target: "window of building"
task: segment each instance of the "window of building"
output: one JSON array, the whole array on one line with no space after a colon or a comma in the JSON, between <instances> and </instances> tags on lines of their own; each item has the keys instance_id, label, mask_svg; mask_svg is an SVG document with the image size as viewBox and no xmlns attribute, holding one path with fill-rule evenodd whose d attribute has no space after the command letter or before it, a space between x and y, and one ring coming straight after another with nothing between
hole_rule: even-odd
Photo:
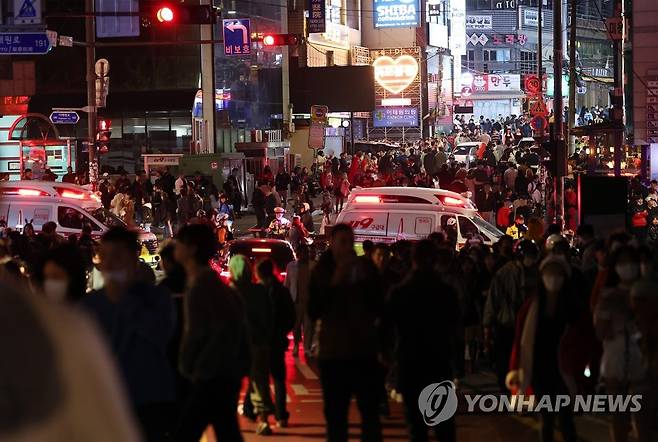
<instances>
[{"instance_id":1,"label":"window of building","mask_svg":"<svg viewBox=\"0 0 658 442\"><path fill-rule=\"evenodd\" d=\"M508 63L511 58L511 49L483 49L483 71L489 73L500 71L507 68L499 65L501 63Z\"/></svg>"},{"instance_id":2,"label":"window of building","mask_svg":"<svg viewBox=\"0 0 658 442\"><path fill-rule=\"evenodd\" d=\"M471 70L471 71L475 69L475 51L473 50L467 50L466 54L461 56L462 61L461 62L462 66L462 70Z\"/></svg>"},{"instance_id":3,"label":"window of building","mask_svg":"<svg viewBox=\"0 0 658 442\"><path fill-rule=\"evenodd\" d=\"M539 0L518 0L517 3L522 6L537 7L539 6ZM553 4L552 0L543 0L543 7L545 7L552 8Z\"/></svg>"},{"instance_id":4,"label":"window of building","mask_svg":"<svg viewBox=\"0 0 658 442\"><path fill-rule=\"evenodd\" d=\"M533 51L521 51L520 56L520 69L521 73L537 73L537 53Z\"/></svg>"},{"instance_id":5,"label":"window of building","mask_svg":"<svg viewBox=\"0 0 658 442\"><path fill-rule=\"evenodd\" d=\"M494 9L491 4L496 0L466 0L466 10L483 10Z\"/></svg>"},{"instance_id":6,"label":"window of building","mask_svg":"<svg viewBox=\"0 0 658 442\"><path fill-rule=\"evenodd\" d=\"M494 62L509 62L510 58L511 50L509 49L483 49L483 59L486 63L487 61Z\"/></svg>"}]
</instances>

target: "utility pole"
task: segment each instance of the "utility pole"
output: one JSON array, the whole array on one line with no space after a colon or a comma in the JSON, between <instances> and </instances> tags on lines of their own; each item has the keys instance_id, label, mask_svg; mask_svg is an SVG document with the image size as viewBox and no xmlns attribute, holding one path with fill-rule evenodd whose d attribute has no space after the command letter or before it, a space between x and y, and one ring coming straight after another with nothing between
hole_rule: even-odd
<instances>
[{"instance_id":1,"label":"utility pole","mask_svg":"<svg viewBox=\"0 0 658 442\"><path fill-rule=\"evenodd\" d=\"M569 108L568 119L569 153L573 153L575 150L575 137L572 135L575 124L576 106L576 83L577 79L576 62L576 53L577 21L576 17L577 9L577 4L576 0L570 0L570 21L569 58L569 99L568 104Z\"/></svg>"},{"instance_id":2,"label":"utility pole","mask_svg":"<svg viewBox=\"0 0 658 442\"><path fill-rule=\"evenodd\" d=\"M97 126L96 93L95 52L95 28L94 5L94 0L85 0L85 15L86 55L87 105L89 109L88 114L88 135L87 140L89 171L89 182L95 188L98 177L98 166L96 158L96 148L95 137Z\"/></svg>"},{"instance_id":3,"label":"utility pole","mask_svg":"<svg viewBox=\"0 0 658 442\"><path fill-rule=\"evenodd\" d=\"M555 183L555 198L556 220L560 224L564 222L564 177L566 173L566 151L564 142L563 125L563 114L562 77L564 52L563 47L563 28L562 0L553 0L553 35L554 45L553 58L554 90L554 100L553 104L554 114L553 141L555 148L556 177L554 177Z\"/></svg>"},{"instance_id":4,"label":"utility pole","mask_svg":"<svg viewBox=\"0 0 658 442\"><path fill-rule=\"evenodd\" d=\"M215 153L215 137L216 133L215 120L216 111L215 106L216 95L215 90L214 65L214 44L200 45L201 65L201 72L203 128L203 137L205 141L205 153ZM200 24L200 36L201 40L214 40L214 24ZM212 5L212 0L201 0L200 5Z\"/></svg>"}]
</instances>

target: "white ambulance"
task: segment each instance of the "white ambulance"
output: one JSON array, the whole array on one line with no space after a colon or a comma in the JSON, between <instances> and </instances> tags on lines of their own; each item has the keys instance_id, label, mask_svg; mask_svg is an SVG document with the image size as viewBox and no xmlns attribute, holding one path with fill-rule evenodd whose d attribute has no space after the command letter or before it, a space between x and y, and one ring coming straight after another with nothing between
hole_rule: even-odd
<instances>
[{"instance_id":1,"label":"white ambulance","mask_svg":"<svg viewBox=\"0 0 658 442\"><path fill-rule=\"evenodd\" d=\"M336 223L345 223L353 226L356 242L362 242L368 239L376 243L381 242L391 243L400 240L419 240L425 238L432 232L440 232L457 231L457 248L463 247L469 239L480 240L485 244L491 246L502 236L502 232L479 216L476 208L470 200L456 193L440 189L400 187L358 188L352 191L344 208L338 215Z\"/></svg>"}]
</instances>

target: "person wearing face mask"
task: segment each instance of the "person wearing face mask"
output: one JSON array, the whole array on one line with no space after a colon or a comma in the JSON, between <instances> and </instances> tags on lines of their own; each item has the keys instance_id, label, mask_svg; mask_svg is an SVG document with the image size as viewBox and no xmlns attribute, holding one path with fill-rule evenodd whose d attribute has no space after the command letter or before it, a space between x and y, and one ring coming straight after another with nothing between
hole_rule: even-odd
<instances>
[{"instance_id":1,"label":"person wearing face mask","mask_svg":"<svg viewBox=\"0 0 658 442\"><path fill-rule=\"evenodd\" d=\"M517 313L527 297L536 292L537 270L537 262L539 258L539 249L533 241L523 239L517 246L515 259L502 266L495 274L492 279L483 314L484 339L488 346L493 343L494 362L496 369L498 383L501 391L506 392L505 378L508 370L508 365L514 339L514 329Z\"/></svg>"},{"instance_id":2,"label":"person wearing face mask","mask_svg":"<svg viewBox=\"0 0 658 442\"><path fill-rule=\"evenodd\" d=\"M638 338L639 334L635 320L630 295L632 286L640 277L640 264L637 250L630 246L621 246L613 253L607 277L606 286L602 291L594 312L594 323L596 332L603 345L603 353L601 357L601 378L605 384L608 394L633 394L647 376L646 369L642 362L642 355ZM627 442L630 428L630 415L626 413L614 413L612 417L613 421L613 434L615 442ZM636 421L639 441L648 441L646 433L647 427Z\"/></svg>"},{"instance_id":3,"label":"person wearing face mask","mask_svg":"<svg viewBox=\"0 0 658 442\"><path fill-rule=\"evenodd\" d=\"M569 282L572 269L568 262L561 256L549 256L540 263L540 277L541 283L536 293L525 301L518 314L513 350L510 359L509 372L506 378L506 385L514 393L524 394L531 387L536 396L576 394L584 381L584 369L590 361L590 350L593 346L594 336L591 320L587 312L580 303L575 302L572 287ZM574 442L578 439L572 413L570 407L562 407L558 412L546 411L542 414L541 441L554 441L555 417L559 420L563 439L567 442Z\"/></svg>"},{"instance_id":4,"label":"person wearing face mask","mask_svg":"<svg viewBox=\"0 0 658 442\"><path fill-rule=\"evenodd\" d=\"M77 303L85 294L86 281L85 263L78 249L71 245L66 244L55 247L46 252L35 272L35 282L40 287L42 292L46 297L55 301L65 301L73 303Z\"/></svg>"},{"instance_id":5,"label":"person wearing face mask","mask_svg":"<svg viewBox=\"0 0 658 442\"><path fill-rule=\"evenodd\" d=\"M170 424L169 411L175 395L174 373L167 356L167 345L173 333L175 316L170 294L164 289L139 280L138 273L140 249L137 234L123 227L116 227L107 231L100 241L99 255L100 261L99 266L104 282L104 287L82 298L81 305L95 320L104 334L117 363L134 410L146 440L163 440Z\"/></svg>"}]
</instances>

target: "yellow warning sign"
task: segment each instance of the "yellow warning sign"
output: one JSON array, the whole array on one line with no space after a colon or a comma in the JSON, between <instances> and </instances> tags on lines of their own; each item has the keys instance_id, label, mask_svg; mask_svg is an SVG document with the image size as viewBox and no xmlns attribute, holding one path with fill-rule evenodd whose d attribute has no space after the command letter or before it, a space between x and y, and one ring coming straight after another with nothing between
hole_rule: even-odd
<instances>
[{"instance_id":1,"label":"yellow warning sign","mask_svg":"<svg viewBox=\"0 0 658 442\"><path fill-rule=\"evenodd\" d=\"M546 105L544 101L540 99L536 99L538 100L531 100L529 103L529 110L532 116L546 116L548 115L548 111Z\"/></svg>"}]
</instances>

